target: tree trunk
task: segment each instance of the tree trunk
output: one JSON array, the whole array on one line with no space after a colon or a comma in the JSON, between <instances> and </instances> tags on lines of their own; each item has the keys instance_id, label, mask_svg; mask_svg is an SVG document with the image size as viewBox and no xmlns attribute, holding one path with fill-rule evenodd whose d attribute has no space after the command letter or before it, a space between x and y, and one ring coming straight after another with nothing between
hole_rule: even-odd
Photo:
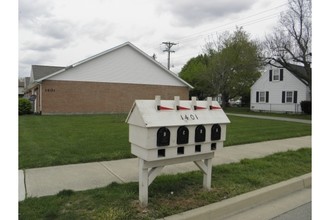
<instances>
[{"instance_id":1,"label":"tree trunk","mask_svg":"<svg viewBox=\"0 0 330 220\"><path fill-rule=\"evenodd\" d=\"M229 106L229 95L227 93L223 93L221 98L222 102L222 108L224 108L224 109Z\"/></svg>"}]
</instances>

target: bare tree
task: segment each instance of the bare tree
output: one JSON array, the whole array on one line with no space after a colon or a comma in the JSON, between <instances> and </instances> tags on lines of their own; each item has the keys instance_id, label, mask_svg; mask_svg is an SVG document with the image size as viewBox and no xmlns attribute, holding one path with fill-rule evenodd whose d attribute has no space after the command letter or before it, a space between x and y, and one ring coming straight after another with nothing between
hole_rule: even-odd
<instances>
[{"instance_id":1,"label":"bare tree","mask_svg":"<svg viewBox=\"0 0 330 220\"><path fill-rule=\"evenodd\" d=\"M311 65L312 55L311 50L312 34L311 19L312 15L311 0L288 0L289 9L286 12L282 13L278 24L273 33L267 36L264 45L265 52L264 55L267 63L277 67L284 67L299 77L307 82L310 89L312 88ZM290 64L297 64L304 67L306 74L303 74Z\"/></svg>"}]
</instances>

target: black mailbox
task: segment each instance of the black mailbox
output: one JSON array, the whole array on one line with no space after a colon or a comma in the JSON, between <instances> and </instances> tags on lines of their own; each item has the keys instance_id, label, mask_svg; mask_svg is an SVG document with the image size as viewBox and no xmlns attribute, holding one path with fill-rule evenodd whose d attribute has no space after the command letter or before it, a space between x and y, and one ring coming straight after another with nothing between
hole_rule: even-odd
<instances>
[{"instance_id":1,"label":"black mailbox","mask_svg":"<svg viewBox=\"0 0 330 220\"><path fill-rule=\"evenodd\" d=\"M157 146L165 146L169 145L170 141L170 133L169 129L165 127L162 127L158 129L157 134Z\"/></svg>"},{"instance_id":2,"label":"black mailbox","mask_svg":"<svg viewBox=\"0 0 330 220\"><path fill-rule=\"evenodd\" d=\"M187 127L185 126L180 126L177 131L177 143L178 145L183 144L187 144L189 140L189 131Z\"/></svg>"},{"instance_id":3,"label":"black mailbox","mask_svg":"<svg viewBox=\"0 0 330 220\"><path fill-rule=\"evenodd\" d=\"M211 138L212 142L214 140L220 140L221 138L221 128L219 124L214 124L211 129Z\"/></svg>"},{"instance_id":4,"label":"black mailbox","mask_svg":"<svg viewBox=\"0 0 330 220\"><path fill-rule=\"evenodd\" d=\"M204 142L205 140L205 127L202 125L198 125L195 130L195 142Z\"/></svg>"}]
</instances>

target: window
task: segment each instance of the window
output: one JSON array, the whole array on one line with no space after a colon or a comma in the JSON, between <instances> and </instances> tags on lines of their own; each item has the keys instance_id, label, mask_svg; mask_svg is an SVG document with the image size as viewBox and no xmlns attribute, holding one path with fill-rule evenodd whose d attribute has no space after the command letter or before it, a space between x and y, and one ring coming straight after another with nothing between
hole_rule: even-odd
<instances>
[{"instance_id":1,"label":"window","mask_svg":"<svg viewBox=\"0 0 330 220\"><path fill-rule=\"evenodd\" d=\"M268 103L269 101L269 91L257 91L256 94L256 100L257 104L258 102L263 103Z\"/></svg>"},{"instance_id":2,"label":"window","mask_svg":"<svg viewBox=\"0 0 330 220\"><path fill-rule=\"evenodd\" d=\"M275 81L279 81L280 78L279 71L278 69L274 69L274 71L272 72L274 72L273 76L273 80Z\"/></svg>"},{"instance_id":3,"label":"window","mask_svg":"<svg viewBox=\"0 0 330 220\"><path fill-rule=\"evenodd\" d=\"M266 92L260 92L259 97L259 102L265 102L266 98Z\"/></svg>"},{"instance_id":4,"label":"window","mask_svg":"<svg viewBox=\"0 0 330 220\"><path fill-rule=\"evenodd\" d=\"M269 72L269 81L283 81L283 77L284 69L270 69Z\"/></svg>"},{"instance_id":5,"label":"window","mask_svg":"<svg viewBox=\"0 0 330 220\"><path fill-rule=\"evenodd\" d=\"M298 97L298 91L282 91L282 103L297 103L298 99L297 101Z\"/></svg>"},{"instance_id":6,"label":"window","mask_svg":"<svg viewBox=\"0 0 330 220\"><path fill-rule=\"evenodd\" d=\"M286 94L286 103L292 103L293 101L293 92L291 91L287 91Z\"/></svg>"}]
</instances>

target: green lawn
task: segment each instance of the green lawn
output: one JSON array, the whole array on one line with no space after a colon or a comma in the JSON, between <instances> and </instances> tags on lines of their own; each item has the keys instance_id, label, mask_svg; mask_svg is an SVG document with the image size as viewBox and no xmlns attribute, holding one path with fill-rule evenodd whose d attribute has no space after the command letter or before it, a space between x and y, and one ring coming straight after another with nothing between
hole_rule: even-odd
<instances>
[{"instance_id":1,"label":"green lawn","mask_svg":"<svg viewBox=\"0 0 330 220\"><path fill-rule=\"evenodd\" d=\"M264 116L279 117L283 117L300 119L311 120L312 116L311 115L303 114L284 113L265 112L257 112L251 111L249 107L226 107L225 112L230 113L242 114L255 115Z\"/></svg>"},{"instance_id":2,"label":"green lawn","mask_svg":"<svg viewBox=\"0 0 330 220\"><path fill-rule=\"evenodd\" d=\"M125 123L126 115L81 115L77 116L19 116L19 167L24 168L39 167L65 164L107 160L111 160L131 157L128 139L128 125Z\"/></svg>"},{"instance_id":3,"label":"green lawn","mask_svg":"<svg viewBox=\"0 0 330 220\"><path fill-rule=\"evenodd\" d=\"M117 115L102 115L46 116L19 116L19 168L21 169L87 162L120 159L133 157L130 152L130 145L128 141L128 126L125 122L126 114L119 114ZM233 116L228 116L232 123L227 126L227 139L224 146L226 146L263 141L309 135L311 134L311 125L298 123L248 118Z\"/></svg>"},{"instance_id":4,"label":"green lawn","mask_svg":"<svg viewBox=\"0 0 330 220\"><path fill-rule=\"evenodd\" d=\"M307 148L296 151L291 151L274 154L261 159L245 159L238 163L226 164L213 167L212 178L212 191L207 191L202 188L202 182L203 178L202 173L198 171L175 175L165 175L156 178L149 188L149 205L147 209L141 209L138 204L138 183L117 184L113 183L106 187L102 188L79 192L75 192L66 190L61 192L57 195L38 198L29 198L24 201L19 203L19 219L120 219L156 219L171 215L219 201L282 181L311 172L311 148Z\"/></svg>"},{"instance_id":5,"label":"green lawn","mask_svg":"<svg viewBox=\"0 0 330 220\"><path fill-rule=\"evenodd\" d=\"M311 133L311 125L309 124L298 123L281 121L250 118L235 116L228 116L231 122L228 126L227 135L227 139L225 142L225 146L237 145L241 144L258 142L272 140L289 138L294 137L310 135Z\"/></svg>"}]
</instances>

